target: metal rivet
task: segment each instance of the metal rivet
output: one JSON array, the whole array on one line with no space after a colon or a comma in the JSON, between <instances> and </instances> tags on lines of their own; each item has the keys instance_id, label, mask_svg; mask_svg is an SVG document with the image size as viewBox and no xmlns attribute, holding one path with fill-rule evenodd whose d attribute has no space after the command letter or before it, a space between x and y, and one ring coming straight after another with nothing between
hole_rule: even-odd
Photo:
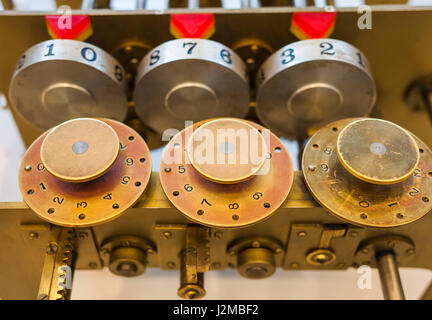
<instances>
[{"instance_id":1,"label":"metal rivet","mask_svg":"<svg viewBox=\"0 0 432 320\"><path fill-rule=\"evenodd\" d=\"M309 165L308 168L308 170L312 172L316 170L316 167L313 165Z\"/></svg>"},{"instance_id":2,"label":"metal rivet","mask_svg":"<svg viewBox=\"0 0 432 320\"><path fill-rule=\"evenodd\" d=\"M299 231L297 235L299 235L297 236L301 238L306 237L307 233L303 231L300 231L300 233Z\"/></svg>"},{"instance_id":3,"label":"metal rivet","mask_svg":"<svg viewBox=\"0 0 432 320\"><path fill-rule=\"evenodd\" d=\"M259 241L253 241L251 245L253 248L259 248L261 245Z\"/></svg>"},{"instance_id":4,"label":"metal rivet","mask_svg":"<svg viewBox=\"0 0 432 320\"><path fill-rule=\"evenodd\" d=\"M291 263L291 267L294 268L298 268L299 266L299 264L295 262L293 263Z\"/></svg>"},{"instance_id":5,"label":"metal rivet","mask_svg":"<svg viewBox=\"0 0 432 320\"><path fill-rule=\"evenodd\" d=\"M89 266L91 269L95 269L97 266L97 264L95 262L91 262L90 261Z\"/></svg>"},{"instance_id":6,"label":"metal rivet","mask_svg":"<svg viewBox=\"0 0 432 320\"><path fill-rule=\"evenodd\" d=\"M174 262L168 262L167 265L168 268L173 269L175 266Z\"/></svg>"},{"instance_id":7,"label":"metal rivet","mask_svg":"<svg viewBox=\"0 0 432 320\"><path fill-rule=\"evenodd\" d=\"M163 235L166 239L170 239L172 235L172 233L168 231L167 231L163 233Z\"/></svg>"},{"instance_id":8,"label":"metal rivet","mask_svg":"<svg viewBox=\"0 0 432 320\"><path fill-rule=\"evenodd\" d=\"M31 170L31 166L30 165L26 165L24 169L26 170L24 171L30 171Z\"/></svg>"},{"instance_id":9,"label":"metal rivet","mask_svg":"<svg viewBox=\"0 0 432 320\"><path fill-rule=\"evenodd\" d=\"M30 232L28 235L30 239L37 239L38 237L38 233L34 232Z\"/></svg>"}]
</instances>

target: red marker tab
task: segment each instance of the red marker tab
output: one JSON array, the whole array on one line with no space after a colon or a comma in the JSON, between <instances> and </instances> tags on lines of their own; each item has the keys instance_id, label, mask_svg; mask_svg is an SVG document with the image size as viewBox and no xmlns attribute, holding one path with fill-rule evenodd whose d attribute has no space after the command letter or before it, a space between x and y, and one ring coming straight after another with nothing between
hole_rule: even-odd
<instances>
[{"instance_id":1,"label":"red marker tab","mask_svg":"<svg viewBox=\"0 0 432 320\"><path fill-rule=\"evenodd\" d=\"M214 14L172 14L170 17L170 33L176 38L200 38L207 39L211 37L215 31Z\"/></svg>"},{"instance_id":2,"label":"red marker tab","mask_svg":"<svg viewBox=\"0 0 432 320\"><path fill-rule=\"evenodd\" d=\"M290 30L298 39L303 40L308 39L327 38L333 33L336 20L336 12L309 12L305 13L301 12L293 13L292 20Z\"/></svg>"},{"instance_id":3,"label":"red marker tab","mask_svg":"<svg viewBox=\"0 0 432 320\"><path fill-rule=\"evenodd\" d=\"M76 40L83 41L90 37L93 33L93 31L90 20L90 17L86 15L76 15L72 16L62 15L51 15L49 16L45 16L46 23L48 32L53 39L71 39Z\"/></svg>"}]
</instances>

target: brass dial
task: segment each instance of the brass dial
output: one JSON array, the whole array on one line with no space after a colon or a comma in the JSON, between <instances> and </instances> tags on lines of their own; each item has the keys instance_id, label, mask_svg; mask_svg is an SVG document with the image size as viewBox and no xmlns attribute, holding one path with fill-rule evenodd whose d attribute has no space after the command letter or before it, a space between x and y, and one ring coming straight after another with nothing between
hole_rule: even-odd
<instances>
[{"instance_id":1,"label":"brass dial","mask_svg":"<svg viewBox=\"0 0 432 320\"><path fill-rule=\"evenodd\" d=\"M303 171L307 185L315 199L332 213L342 219L354 224L373 227L393 227L407 224L420 218L432 209L432 154L429 148L415 136L396 125L380 119L351 118L334 122L320 129L309 141L304 151L302 165Z\"/></svg>"},{"instance_id":2,"label":"brass dial","mask_svg":"<svg viewBox=\"0 0 432 320\"><path fill-rule=\"evenodd\" d=\"M288 153L279 139L263 127L249 121L230 118L221 118L197 123L178 133L169 143L163 153L160 169L160 177L162 186L167 196L174 205L178 209L190 219L201 224L217 227L230 228L246 226L260 221L270 216L285 200L291 187L293 179L293 170L291 160ZM253 148L243 149L254 144L254 140L258 146L257 157L251 155ZM217 139L218 128L226 134L223 139ZM230 162L229 155L234 155L237 160ZM242 155L247 163L240 162Z\"/></svg>"},{"instance_id":3,"label":"brass dial","mask_svg":"<svg viewBox=\"0 0 432 320\"><path fill-rule=\"evenodd\" d=\"M41 135L28 149L22 161L19 174L19 186L25 202L42 218L54 224L70 227L88 227L112 220L118 216L135 203L147 185L151 174L150 152L145 142L134 130L119 122L107 119L97 119L81 118L66 122Z\"/></svg>"}]
</instances>

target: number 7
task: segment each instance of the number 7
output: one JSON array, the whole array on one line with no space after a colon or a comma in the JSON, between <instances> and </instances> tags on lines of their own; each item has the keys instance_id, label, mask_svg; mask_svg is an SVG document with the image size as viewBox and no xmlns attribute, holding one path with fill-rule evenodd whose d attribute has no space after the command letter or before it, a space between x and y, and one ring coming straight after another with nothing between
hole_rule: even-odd
<instances>
[{"instance_id":1,"label":"number 7","mask_svg":"<svg viewBox=\"0 0 432 320\"><path fill-rule=\"evenodd\" d=\"M187 52L187 54L192 54L193 49L196 47L197 43L198 42L188 42L186 43L187 42L183 43L183 48L186 48L186 46L190 46L190 47Z\"/></svg>"}]
</instances>

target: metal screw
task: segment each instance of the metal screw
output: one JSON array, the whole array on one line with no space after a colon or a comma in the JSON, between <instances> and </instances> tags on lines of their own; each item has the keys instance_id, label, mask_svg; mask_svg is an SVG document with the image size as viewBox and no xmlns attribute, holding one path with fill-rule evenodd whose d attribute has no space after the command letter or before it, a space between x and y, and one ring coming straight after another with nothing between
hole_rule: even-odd
<instances>
[{"instance_id":1,"label":"metal screw","mask_svg":"<svg viewBox=\"0 0 432 320\"><path fill-rule=\"evenodd\" d=\"M172 233L168 231L167 231L163 233L163 235L166 239L170 239L172 235Z\"/></svg>"},{"instance_id":2,"label":"metal screw","mask_svg":"<svg viewBox=\"0 0 432 320\"><path fill-rule=\"evenodd\" d=\"M37 239L38 237L38 233L34 232L31 232L28 234L29 238L33 240L33 239Z\"/></svg>"},{"instance_id":3,"label":"metal screw","mask_svg":"<svg viewBox=\"0 0 432 320\"><path fill-rule=\"evenodd\" d=\"M100 253L104 255L109 254L110 250L107 248L102 248L100 251L102 252Z\"/></svg>"},{"instance_id":4,"label":"metal screw","mask_svg":"<svg viewBox=\"0 0 432 320\"><path fill-rule=\"evenodd\" d=\"M298 268L299 266L299 264L295 262L293 263L291 263L291 267L294 268Z\"/></svg>"},{"instance_id":5,"label":"metal screw","mask_svg":"<svg viewBox=\"0 0 432 320\"><path fill-rule=\"evenodd\" d=\"M281 248L276 248L275 250L275 254L276 253L278 254L282 252Z\"/></svg>"},{"instance_id":6,"label":"metal screw","mask_svg":"<svg viewBox=\"0 0 432 320\"><path fill-rule=\"evenodd\" d=\"M167 266L169 269L173 269L175 266L174 262L169 262L168 261Z\"/></svg>"},{"instance_id":7,"label":"metal screw","mask_svg":"<svg viewBox=\"0 0 432 320\"><path fill-rule=\"evenodd\" d=\"M50 243L47 247L46 252L51 255L52 254L56 253L58 249L58 248L57 244L53 243Z\"/></svg>"},{"instance_id":8,"label":"metal screw","mask_svg":"<svg viewBox=\"0 0 432 320\"><path fill-rule=\"evenodd\" d=\"M308 168L309 171L314 172L316 170L316 166L312 165L309 165Z\"/></svg>"},{"instance_id":9,"label":"metal screw","mask_svg":"<svg viewBox=\"0 0 432 320\"><path fill-rule=\"evenodd\" d=\"M220 239L222 236L222 232L218 232L220 231L214 233L214 237L217 239Z\"/></svg>"},{"instance_id":10,"label":"metal screw","mask_svg":"<svg viewBox=\"0 0 432 320\"><path fill-rule=\"evenodd\" d=\"M253 241L251 245L253 248L259 248L261 245L259 241Z\"/></svg>"},{"instance_id":11,"label":"metal screw","mask_svg":"<svg viewBox=\"0 0 432 320\"><path fill-rule=\"evenodd\" d=\"M195 290L191 289L192 290L187 290L184 295L185 295L185 298L188 299L194 299L198 294L199 293Z\"/></svg>"},{"instance_id":12,"label":"metal screw","mask_svg":"<svg viewBox=\"0 0 432 320\"><path fill-rule=\"evenodd\" d=\"M412 254L416 253L415 252L415 249L411 248L409 249L407 249L406 253L411 255Z\"/></svg>"},{"instance_id":13,"label":"metal screw","mask_svg":"<svg viewBox=\"0 0 432 320\"><path fill-rule=\"evenodd\" d=\"M79 234L79 238L82 239L86 239L88 236L87 232L80 232Z\"/></svg>"},{"instance_id":14,"label":"metal screw","mask_svg":"<svg viewBox=\"0 0 432 320\"><path fill-rule=\"evenodd\" d=\"M146 250L147 255L148 254L153 254L154 253L153 249L149 248Z\"/></svg>"},{"instance_id":15,"label":"metal screw","mask_svg":"<svg viewBox=\"0 0 432 320\"><path fill-rule=\"evenodd\" d=\"M232 256L236 255L236 251L234 250L230 250L229 253L230 256Z\"/></svg>"},{"instance_id":16,"label":"metal screw","mask_svg":"<svg viewBox=\"0 0 432 320\"><path fill-rule=\"evenodd\" d=\"M30 171L31 170L31 166L30 165L26 165L24 169L26 170L24 171Z\"/></svg>"},{"instance_id":17,"label":"metal screw","mask_svg":"<svg viewBox=\"0 0 432 320\"><path fill-rule=\"evenodd\" d=\"M172 169L169 167L167 167L163 170L168 173L171 172Z\"/></svg>"},{"instance_id":18,"label":"metal screw","mask_svg":"<svg viewBox=\"0 0 432 320\"><path fill-rule=\"evenodd\" d=\"M95 269L97 267L97 263L93 262L91 262L90 261L89 266L91 269Z\"/></svg>"},{"instance_id":19,"label":"metal screw","mask_svg":"<svg viewBox=\"0 0 432 320\"><path fill-rule=\"evenodd\" d=\"M132 245L131 244L130 241L126 240L122 242L122 246L124 247L128 247Z\"/></svg>"},{"instance_id":20,"label":"metal screw","mask_svg":"<svg viewBox=\"0 0 432 320\"><path fill-rule=\"evenodd\" d=\"M369 253L369 249L368 248L364 248L360 251L365 254Z\"/></svg>"},{"instance_id":21,"label":"metal screw","mask_svg":"<svg viewBox=\"0 0 432 320\"><path fill-rule=\"evenodd\" d=\"M388 247L393 248L395 247L395 243L392 241L388 241L387 244Z\"/></svg>"},{"instance_id":22,"label":"metal screw","mask_svg":"<svg viewBox=\"0 0 432 320\"><path fill-rule=\"evenodd\" d=\"M303 231L300 231L300 233L299 231L297 235L299 235L297 236L301 238L306 237L307 233Z\"/></svg>"},{"instance_id":23,"label":"metal screw","mask_svg":"<svg viewBox=\"0 0 432 320\"><path fill-rule=\"evenodd\" d=\"M350 237L353 238L357 237L358 236L358 232L356 231L351 231L349 234Z\"/></svg>"}]
</instances>

